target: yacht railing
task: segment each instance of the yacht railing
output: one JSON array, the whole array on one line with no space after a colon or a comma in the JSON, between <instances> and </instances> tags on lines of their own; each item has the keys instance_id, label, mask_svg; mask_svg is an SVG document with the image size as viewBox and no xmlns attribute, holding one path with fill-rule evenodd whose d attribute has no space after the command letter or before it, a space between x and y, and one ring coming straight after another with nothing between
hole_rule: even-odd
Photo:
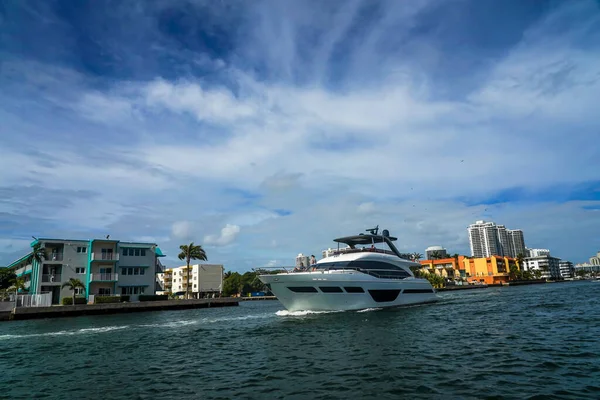
<instances>
[{"instance_id":1,"label":"yacht railing","mask_svg":"<svg viewBox=\"0 0 600 400\"><path fill-rule=\"evenodd\" d=\"M318 264L313 266L305 267L263 267L254 269L255 272L259 273L263 270L274 270L273 274L277 273L278 270L281 273L295 274L304 273L316 273L320 272L323 273L333 271L344 274L345 272L350 274L358 272L373 276L380 279L390 279L403 280L412 276L403 276L386 274L386 270L368 270L355 267L336 267L318 268Z\"/></svg>"}]
</instances>

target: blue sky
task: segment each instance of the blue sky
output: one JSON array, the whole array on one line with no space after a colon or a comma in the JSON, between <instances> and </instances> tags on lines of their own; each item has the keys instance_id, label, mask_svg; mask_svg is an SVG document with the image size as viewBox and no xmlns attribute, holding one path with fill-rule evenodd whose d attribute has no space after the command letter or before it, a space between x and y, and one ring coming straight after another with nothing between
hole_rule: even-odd
<instances>
[{"instance_id":1,"label":"blue sky","mask_svg":"<svg viewBox=\"0 0 600 400\"><path fill-rule=\"evenodd\" d=\"M206 246L210 262L223 262L228 269L243 270L262 265L292 264L297 252L312 254L333 245L332 238L357 233L377 224L397 235L401 250L423 252L428 245L443 245L452 252L468 253L467 226L480 218L524 230L527 247L549 248L554 255L580 263L600 250L600 118L600 8L596 1L326 1L131 1L3 1L0 15L0 266L26 252L31 236L81 238L110 236L124 240L156 241L168 256L166 264L175 265L178 245L193 240Z\"/></svg>"}]
</instances>

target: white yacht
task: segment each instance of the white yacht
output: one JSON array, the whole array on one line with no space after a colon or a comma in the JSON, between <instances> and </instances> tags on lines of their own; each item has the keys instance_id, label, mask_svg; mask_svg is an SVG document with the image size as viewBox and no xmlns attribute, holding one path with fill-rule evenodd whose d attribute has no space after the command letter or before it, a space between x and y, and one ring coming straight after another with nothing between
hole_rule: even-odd
<instances>
[{"instance_id":1,"label":"white yacht","mask_svg":"<svg viewBox=\"0 0 600 400\"><path fill-rule=\"evenodd\" d=\"M373 308L393 307L435 302L437 298L435 291L428 280L414 277L410 267L421 265L410 260L403 258L393 243L397 238L391 237L386 229L378 235L378 227L367 231L368 233L334 239L338 244L338 250L328 257L321 259L315 264L301 269L297 268L291 271L259 275L259 280L263 281L288 311L328 311L359 310ZM346 248L340 249L340 244L347 244Z\"/></svg>"}]
</instances>

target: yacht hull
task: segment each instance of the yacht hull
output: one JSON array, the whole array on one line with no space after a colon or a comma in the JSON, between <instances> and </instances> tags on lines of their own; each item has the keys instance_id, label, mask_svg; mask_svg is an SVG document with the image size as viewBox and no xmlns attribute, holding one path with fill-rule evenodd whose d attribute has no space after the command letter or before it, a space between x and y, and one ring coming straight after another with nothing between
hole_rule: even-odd
<instances>
[{"instance_id":1,"label":"yacht hull","mask_svg":"<svg viewBox=\"0 0 600 400\"><path fill-rule=\"evenodd\" d=\"M287 310L292 311L344 311L405 306L418 304L431 303L438 300L435 291L427 280L423 279L409 278L400 280L396 279L379 279L362 273L309 272L299 273L268 275L260 275L261 281L266 284Z\"/></svg>"}]
</instances>

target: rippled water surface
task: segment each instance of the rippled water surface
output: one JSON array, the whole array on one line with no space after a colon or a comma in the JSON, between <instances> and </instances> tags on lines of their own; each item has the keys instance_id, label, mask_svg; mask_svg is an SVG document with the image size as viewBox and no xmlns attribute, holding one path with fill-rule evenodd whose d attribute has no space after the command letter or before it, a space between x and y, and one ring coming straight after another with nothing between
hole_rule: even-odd
<instances>
[{"instance_id":1,"label":"rippled water surface","mask_svg":"<svg viewBox=\"0 0 600 400\"><path fill-rule=\"evenodd\" d=\"M400 309L329 313L286 313L278 301L244 302L239 307L11 322L0 323L0 398L160 399L247 399L300 399L419 398L460 399L481 398L600 399L600 283L574 282L507 288L494 288L439 294L441 301L437 304Z\"/></svg>"}]
</instances>

